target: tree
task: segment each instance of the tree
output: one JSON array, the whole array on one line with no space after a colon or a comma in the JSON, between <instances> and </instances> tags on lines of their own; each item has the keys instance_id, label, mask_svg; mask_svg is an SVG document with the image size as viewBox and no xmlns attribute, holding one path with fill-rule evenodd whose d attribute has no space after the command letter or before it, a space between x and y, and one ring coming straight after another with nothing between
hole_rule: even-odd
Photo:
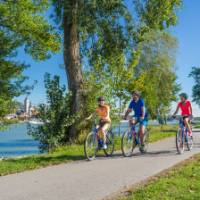
<instances>
[{"instance_id":1,"label":"tree","mask_svg":"<svg viewBox=\"0 0 200 200\"><path fill-rule=\"evenodd\" d=\"M22 0L18 1L8 0L9 1L0 0L0 44L1 48L0 53L0 80L1 84L0 93L0 101L1 107L0 112L0 116L2 116L9 111L8 106L12 101L13 97L19 95L29 88L25 87L22 87L22 83L27 77L23 76L22 74L27 65L15 60L17 53L18 47L23 47L26 53L30 54L34 59L39 60L43 60L48 58L51 54L51 52L58 52L60 45L60 40L58 36L51 25L49 25L43 14L47 9L49 5L47 0Z\"/></svg>"},{"instance_id":2,"label":"tree","mask_svg":"<svg viewBox=\"0 0 200 200\"><path fill-rule=\"evenodd\" d=\"M198 67L192 67L191 73L188 75L194 79L195 84L192 89L192 93L193 101L199 105L200 107L200 68Z\"/></svg>"},{"instance_id":3,"label":"tree","mask_svg":"<svg viewBox=\"0 0 200 200\"><path fill-rule=\"evenodd\" d=\"M149 112L153 118L159 115L162 116L166 115L169 110L172 101L176 100L176 93L179 91L180 87L176 82L176 75L174 66L177 46L177 40L167 32L163 31L152 31L145 36L146 40L142 42L141 47L141 56L138 64L135 69L135 76L139 77L143 75L143 84L136 89L141 90L145 98Z\"/></svg>"},{"instance_id":4,"label":"tree","mask_svg":"<svg viewBox=\"0 0 200 200\"><path fill-rule=\"evenodd\" d=\"M135 13L132 15L126 4L126 0L113 0L109 1L103 0L90 0L86 1L74 0L68 0L64 1L60 0L51 0L55 8L55 17L58 23L61 26L64 33L64 45L63 43L65 66L67 76L69 89L72 93L71 112L72 113L82 112L82 108L84 103L84 98L83 98L85 91L83 72L85 68L95 70L107 72L111 75L114 62L110 62L110 60L117 61L119 55L125 58L123 66L125 70L124 71L132 72L137 59L137 44L143 40L144 33L149 31L149 29L163 29L176 23L176 8L180 6L181 2L180 0L167 1L168 0L161 0L157 1L153 0L148 1L142 0L134 1ZM69 129L69 135L72 140L77 137L78 133L76 124ZM134 15L138 15L139 22L134 21ZM117 65L114 67L122 67Z\"/></svg>"}]
</instances>

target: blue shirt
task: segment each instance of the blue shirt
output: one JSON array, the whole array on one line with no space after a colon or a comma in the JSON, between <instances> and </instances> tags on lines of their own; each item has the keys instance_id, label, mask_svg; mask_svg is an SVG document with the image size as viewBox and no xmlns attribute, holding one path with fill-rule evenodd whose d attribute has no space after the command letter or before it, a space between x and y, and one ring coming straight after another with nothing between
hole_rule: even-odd
<instances>
[{"instance_id":1,"label":"blue shirt","mask_svg":"<svg viewBox=\"0 0 200 200\"><path fill-rule=\"evenodd\" d=\"M141 117L142 115L142 107L146 107L145 106L143 99L139 99L137 102L133 100L131 101L129 105L129 109L132 109L133 110L135 114L133 115L136 117ZM147 118L146 108L145 110L145 116L143 117Z\"/></svg>"}]
</instances>

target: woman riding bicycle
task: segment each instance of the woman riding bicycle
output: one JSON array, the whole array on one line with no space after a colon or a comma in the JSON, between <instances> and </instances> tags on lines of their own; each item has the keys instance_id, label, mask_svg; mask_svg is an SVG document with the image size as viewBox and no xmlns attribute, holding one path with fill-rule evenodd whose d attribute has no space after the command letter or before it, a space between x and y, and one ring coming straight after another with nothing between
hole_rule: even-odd
<instances>
[{"instance_id":1,"label":"woman riding bicycle","mask_svg":"<svg viewBox=\"0 0 200 200\"><path fill-rule=\"evenodd\" d=\"M180 100L181 100L178 104L176 110L173 115L174 118L177 113L178 113L179 109L181 110L181 115L183 119L185 125L188 130L189 136L192 136L192 131L190 125L190 121L192 118L192 107L190 101L188 99L188 95L186 93L182 93L178 96L180 96Z\"/></svg>"},{"instance_id":2,"label":"woman riding bicycle","mask_svg":"<svg viewBox=\"0 0 200 200\"><path fill-rule=\"evenodd\" d=\"M100 97L97 99L98 103L98 107L96 109L95 115L99 118L98 127L98 138L103 140L103 145L102 143L103 149L107 149L106 140L106 133L109 128L110 128L111 124L110 113L110 109L109 105L107 105L106 106L104 97ZM91 116L87 118L85 119L89 119L93 116L91 115Z\"/></svg>"},{"instance_id":3,"label":"woman riding bicycle","mask_svg":"<svg viewBox=\"0 0 200 200\"><path fill-rule=\"evenodd\" d=\"M132 124L134 125L138 123L139 123L140 127L140 131L139 129L140 135L141 147L141 151L143 151L144 147L144 140L145 128L147 124L148 119L147 118L147 113L145 107L144 101L143 100L140 96L140 93L138 91L134 91L132 94L132 100L129 105L128 109L125 114L124 119L126 120L130 112L134 111L134 119L130 119L129 121L132 126Z\"/></svg>"}]
</instances>

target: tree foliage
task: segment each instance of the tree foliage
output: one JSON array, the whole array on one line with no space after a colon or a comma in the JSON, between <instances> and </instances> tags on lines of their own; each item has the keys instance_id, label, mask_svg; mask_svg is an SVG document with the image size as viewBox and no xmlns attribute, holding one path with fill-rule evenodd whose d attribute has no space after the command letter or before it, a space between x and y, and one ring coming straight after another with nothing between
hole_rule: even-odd
<instances>
[{"instance_id":1,"label":"tree foliage","mask_svg":"<svg viewBox=\"0 0 200 200\"><path fill-rule=\"evenodd\" d=\"M199 105L200 107L200 68L198 67L192 67L191 73L188 75L193 78L195 83L192 89L192 93L193 101Z\"/></svg>"},{"instance_id":2,"label":"tree foliage","mask_svg":"<svg viewBox=\"0 0 200 200\"><path fill-rule=\"evenodd\" d=\"M55 52L59 50L59 37L55 32L53 28L47 21L43 15L44 11L48 8L49 5L47 0L22 0L18 1L8 0L6 1L0 0L0 44L1 48L0 53L0 82L1 86L0 91L0 101L1 107L0 112L0 116L2 116L9 111L9 105L12 101L13 97L17 96L25 91L31 88L27 87L22 87L22 83L27 77L22 75L24 70L27 66L26 64L16 60L17 52L20 46L24 48L25 52L31 55L35 59L39 60L43 60L49 57L51 52Z\"/></svg>"},{"instance_id":3,"label":"tree foliage","mask_svg":"<svg viewBox=\"0 0 200 200\"><path fill-rule=\"evenodd\" d=\"M176 82L176 75L174 66L176 53L177 43L176 39L167 32L163 31L152 31L146 35L146 40L142 42L141 47L141 56L138 64L135 69L135 76L139 78L139 77L143 76L143 84L140 84L140 86L137 86L137 89L141 90L144 97L146 101L148 109L152 117L154 117L157 115L166 115L168 112L172 101L176 100L176 93L179 91L180 87Z\"/></svg>"}]
</instances>

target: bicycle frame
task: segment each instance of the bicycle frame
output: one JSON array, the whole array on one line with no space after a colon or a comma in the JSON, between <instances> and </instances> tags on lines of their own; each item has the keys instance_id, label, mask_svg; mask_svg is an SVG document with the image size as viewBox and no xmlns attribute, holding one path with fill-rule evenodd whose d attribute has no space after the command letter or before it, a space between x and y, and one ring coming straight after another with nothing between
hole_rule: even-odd
<instances>
[{"instance_id":1,"label":"bicycle frame","mask_svg":"<svg viewBox=\"0 0 200 200\"><path fill-rule=\"evenodd\" d=\"M180 118L179 121L179 128L181 129L182 137L182 141L184 141L184 136L186 136L187 138L188 130L185 125L184 122L183 118Z\"/></svg>"},{"instance_id":2,"label":"bicycle frame","mask_svg":"<svg viewBox=\"0 0 200 200\"><path fill-rule=\"evenodd\" d=\"M99 140L102 139L98 137L98 131L99 127L97 128L98 125L95 124L92 129L92 131L99 142ZM106 139L110 142L111 142L109 138L108 137L107 133L111 130L113 129L111 128L108 130L106 130Z\"/></svg>"},{"instance_id":3,"label":"bicycle frame","mask_svg":"<svg viewBox=\"0 0 200 200\"><path fill-rule=\"evenodd\" d=\"M133 134L134 140L135 140L137 145L140 144L140 139L139 132L138 132L135 130L136 126L135 124L130 126L132 134Z\"/></svg>"}]
</instances>

